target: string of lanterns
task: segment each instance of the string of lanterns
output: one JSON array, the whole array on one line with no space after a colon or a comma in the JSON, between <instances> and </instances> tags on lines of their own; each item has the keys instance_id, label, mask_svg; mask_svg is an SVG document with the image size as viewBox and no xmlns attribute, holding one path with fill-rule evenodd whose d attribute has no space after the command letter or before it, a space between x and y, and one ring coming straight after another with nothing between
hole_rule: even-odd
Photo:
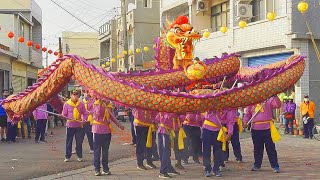
<instances>
[{"instance_id":1,"label":"string of lanterns","mask_svg":"<svg viewBox=\"0 0 320 180\"><path fill-rule=\"evenodd\" d=\"M303 0L302 2L301 0L299 4L298 2L297 8L303 15L306 11L307 13L308 7L308 3ZM273 21L276 17L276 13L274 12L269 12L268 11L267 16L266 16L269 21ZM243 29L247 27L247 22L243 20L240 20L238 24L239 28ZM220 28L220 32L225 33L228 31L228 27L224 26L223 26ZM203 34L203 37L208 38L210 37L210 33L207 29Z\"/></svg>"},{"instance_id":2,"label":"string of lanterns","mask_svg":"<svg viewBox=\"0 0 320 180\"><path fill-rule=\"evenodd\" d=\"M53 52L52 50L48 50L46 47L42 47L42 49L40 44L34 44L33 41L29 41L31 40L27 41L26 45L30 47L33 47L34 45L35 49L40 50L43 52L47 52L47 50L49 54L53 54L52 53L56 56L62 57L63 55L64 54L57 52ZM15 36L13 32L11 30L10 32L8 32L7 36L9 36L7 37L11 39ZM18 38L18 42L22 44L22 43L26 42L25 41L24 37L20 36Z\"/></svg>"}]
</instances>

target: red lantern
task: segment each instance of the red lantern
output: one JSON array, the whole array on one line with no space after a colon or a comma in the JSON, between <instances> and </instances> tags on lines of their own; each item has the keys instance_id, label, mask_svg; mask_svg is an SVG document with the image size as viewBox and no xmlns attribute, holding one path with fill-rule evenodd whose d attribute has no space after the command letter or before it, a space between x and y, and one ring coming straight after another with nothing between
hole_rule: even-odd
<instances>
[{"instance_id":1,"label":"red lantern","mask_svg":"<svg viewBox=\"0 0 320 180\"><path fill-rule=\"evenodd\" d=\"M13 38L14 37L14 33L10 31L8 34L9 39L10 38Z\"/></svg>"},{"instance_id":2,"label":"red lantern","mask_svg":"<svg viewBox=\"0 0 320 180\"><path fill-rule=\"evenodd\" d=\"M54 52L51 50L49 50L48 53L51 54Z\"/></svg>"},{"instance_id":3,"label":"red lantern","mask_svg":"<svg viewBox=\"0 0 320 180\"><path fill-rule=\"evenodd\" d=\"M44 46L42 49L43 52L46 52L47 50L46 46L45 48Z\"/></svg>"},{"instance_id":4,"label":"red lantern","mask_svg":"<svg viewBox=\"0 0 320 180\"><path fill-rule=\"evenodd\" d=\"M33 42L32 41L28 41L27 44L30 48L33 44Z\"/></svg>"},{"instance_id":5,"label":"red lantern","mask_svg":"<svg viewBox=\"0 0 320 180\"><path fill-rule=\"evenodd\" d=\"M18 39L19 42L22 43L24 42L24 38L20 36Z\"/></svg>"},{"instance_id":6,"label":"red lantern","mask_svg":"<svg viewBox=\"0 0 320 180\"><path fill-rule=\"evenodd\" d=\"M58 52L54 52L54 55L57 56L58 54Z\"/></svg>"},{"instance_id":7,"label":"red lantern","mask_svg":"<svg viewBox=\"0 0 320 180\"><path fill-rule=\"evenodd\" d=\"M36 49L40 49L41 48L40 44L36 44L35 47Z\"/></svg>"}]
</instances>

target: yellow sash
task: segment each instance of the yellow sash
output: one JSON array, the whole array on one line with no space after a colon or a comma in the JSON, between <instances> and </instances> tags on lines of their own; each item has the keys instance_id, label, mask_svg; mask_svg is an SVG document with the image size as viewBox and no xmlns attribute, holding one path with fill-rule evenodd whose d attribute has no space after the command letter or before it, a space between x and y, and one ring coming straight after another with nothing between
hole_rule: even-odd
<instances>
[{"instance_id":1,"label":"yellow sash","mask_svg":"<svg viewBox=\"0 0 320 180\"><path fill-rule=\"evenodd\" d=\"M243 132L243 126L241 118L237 118L237 123L240 134L241 133Z\"/></svg>"},{"instance_id":2,"label":"yellow sash","mask_svg":"<svg viewBox=\"0 0 320 180\"><path fill-rule=\"evenodd\" d=\"M225 151L226 151L226 138L225 133L228 131L226 127L222 127L222 128L218 126L212 122L208 120L205 120L204 123L206 125L217 128L220 128L219 133L217 139L218 141L222 142L222 150Z\"/></svg>"},{"instance_id":3,"label":"yellow sash","mask_svg":"<svg viewBox=\"0 0 320 180\"><path fill-rule=\"evenodd\" d=\"M266 121L254 122L254 124L265 124L270 123L270 129L272 141L275 143L279 141L281 138L281 137L278 131L273 122L273 120L268 120L270 121Z\"/></svg>"},{"instance_id":4,"label":"yellow sash","mask_svg":"<svg viewBox=\"0 0 320 180\"><path fill-rule=\"evenodd\" d=\"M105 109L103 119L103 122L99 122L100 121L93 120L93 124L104 125L109 125L109 127L112 134L114 131L114 130L110 122L108 123L102 123L105 122L106 122L110 120L110 116L109 112L107 108L109 108L109 105L107 105L103 102L99 101L101 100L96 100L94 103L94 105L100 105L104 107Z\"/></svg>"},{"instance_id":5,"label":"yellow sash","mask_svg":"<svg viewBox=\"0 0 320 180\"><path fill-rule=\"evenodd\" d=\"M162 123L160 123L160 126L165 128L166 130L169 134L170 138L171 148L174 148L174 139L176 136L174 130L167 126Z\"/></svg>"},{"instance_id":6,"label":"yellow sash","mask_svg":"<svg viewBox=\"0 0 320 180\"><path fill-rule=\"evenodd\" d=\"M18 129L21 129L21 121L18 121L17 126Z\"/></svg>"},{"instance_id":7,"label":"yellow sash","mask_svg":"<svg viewBox=\"0 0 320 180\"><path fill-rule=\"evenodd\" d=\"M153 133L156 129L155 125L151 123L149 123L143 122L137 119L134 119L134 123L144 126L148 126L149 127L148 132L146 146L147 148L151 148L152 146L152 131Z\"/></svg>"},{"instance_id":8,"label":"yellow sash","mask_svg":"<svg viewBox=\"0 0 320 180\"><path fill-rule=\"evenodd\" d=\"M180 120L179 118L173 118L173 128L176 129L175 126L176 128L176 120L179 127L178 136L178 149L180 150L184 149L184 138L188 137L186 135L186 134L181 125Z\"/></svg>"},{"instance_id":9,"label":"yellow sash","mask_svg":"<svg viewBox=\"0 0 320 180\"><path fill-rule=\"evenodd\" d=\"M94 115L90 114L89 113L87 121L92 125L93 123L93 116ZM84 105L86 110L88 111L88 101L84 99L83 98Z\"/></svg>"},{"instance_id":10,"label":"yellow sash","mask_svg":"<svg viewBox=\"0 0 320 180\"><path fill-rule=\"evenodd\" d=\"M80 101L78 101L75 105L74 102L70 101L72 100L70 98L66 103L71 106L73 107L73 119L78 120L80 119L80 113L78 109L79 104L80 106ZM74 122L76 121L70 120L67 121Z\"/></svg>"},{"instance_id":11,"label":"yellow sash","mask_svg":"<svg viewBox=\"0 0 320 180\"><path fill-rule=\"evenodd\" d=\"M104 123L94 120L93 119L92 124L96 124L100 125L109 126L111 133L114 133L114 130L111 124L112 123Z\"/></svg>"}]
</instances>

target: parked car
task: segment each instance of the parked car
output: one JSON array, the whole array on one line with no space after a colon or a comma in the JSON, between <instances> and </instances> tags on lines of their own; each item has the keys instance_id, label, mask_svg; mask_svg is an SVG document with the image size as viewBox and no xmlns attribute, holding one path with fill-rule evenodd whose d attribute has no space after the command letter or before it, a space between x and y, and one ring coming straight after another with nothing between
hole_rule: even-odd
<instances>
[{"instance_id":1,"label":"parked car","mask_svg":"<svg viewBox=\"0 0 320 180\"><path fill-rule=\"evenodd\" d=\"M116 111L117 119L123 122L127 122L125 121L129 119L129 118L127 114L127 112L126 112L124 107L119 107L119 109L118 107Z\"/></svg>"}]
</instances>

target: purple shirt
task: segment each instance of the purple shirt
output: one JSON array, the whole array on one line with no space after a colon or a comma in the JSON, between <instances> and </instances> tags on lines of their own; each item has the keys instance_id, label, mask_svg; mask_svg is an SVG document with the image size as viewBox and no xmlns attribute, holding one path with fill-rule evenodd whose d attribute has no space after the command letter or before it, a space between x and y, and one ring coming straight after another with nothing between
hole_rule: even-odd
<instances>
[{"instance_id":1,"label":"purple shirt","mask_svg":"<svg viewBox=\"0 0 320 180\"><path fill-rule=\"evenodd\" d=\"M288 104L287 102L286 109L285 107L284 112L287 112L292 114L295 115L296 105L294 102L289 102Z\"/></svg>"},{"instance_id":2,"label":"purple shirt","mask_svg":"<svg viewBox=\"0 0 320 180\"><path fill-rule=\"evenodd\" d=\"M270 129L270 123L267 123L257 124L254 122L262 122L271 121L273 118L273 109L280 108L281 106L281 102L279 98L277 97L270 97L263 106L263 112L259 111L252 121L252 128L255 130L265 130ZM247 123L252 118L255 113L255 111L256 105L252 106L248 106L250 107L246 108L246 113L244 118L244 122Z\"/></svg>"},{"instance_id":3,"label":"purple shirt","mask_svg":"<svg viewBox=\"0 0 320 180\"><path fill-rule=\"evenodd\" d=\"M133 109L133 115L135 119L137 119L142 122L147 123L153 123L156 121L154 120L157 114L157 113L145 110L139 109ZM138 124L139 123L134 122L134 126L141 126L146 127L146 126Z\"/></svg>"},{"instance_id":4,"label":"purple shirt","mask_svg":"<svg viewBox=\"0 0 320 180\"><path fill-rule=\"evenodd\" d=\"M38 107L38 108L33 111L33 115L36 120L47 120L48 118L48 113L46 112L40 111L42 110L46 111L47 111L47 104L42 104L42 105ZM37 110L40 109L41 109L41 110Z\"/></svg>"},{"instance_id":5,"label":"purple shirt","mask_svg":"<svg viewBox=\"0 0 320 180\"><path fill-rule=\"evenodd\" d=\"M92 126L92 133L101 134L107 134L111 133L111 130L109 126L111 120L112 121L116 124L118 124L118 122L110 110L109 111L110 118L108 119L104 119L104 114L107 107L104 106L100 104L95 104L97 105L93 105L92 108L93 120L96 121L100 122L100 123L104 124L104 125L93 123Z\"/></svg>"},{"instance_id":6,"label":"purple shirt","mask_svg":"<svg viewBox=\"0 0 320 180\"><path fill-rule=\"evenodd\" d=\"M93 105L95 100L93 99L88 99L90 100L85 101L87 102L83 101L84 106L87 111L91 111L93 109ZM83 114L83 118L86 120L84 121L88 121L88 119L89 113L88 113L84 115ZM87 109L86 107L87 105Z\"/></svg>"},{"instance_id":7,"label":"purple shirt","mask_svg":"<svg viewBox=\"0 0 320 180\"><path fill-rule=\"evenodd\" d=\"M163 126L159 125L158 130L159 133L165 134L169 134L169 133L166 128L167 127L169 131L170 130L178 131L181 126L181 116L175 113L158 113L158 114L155 119L155 121L160 123L161 124L165 125L166 127L161 127ZM178 123L179 119L180 120L180 124L179 125L179 121Z\"/></svg>"},{"instance_id":8,"label":"purple shirt","mask_svg":"<svg viewBox=\"0 0 320 180\"><path fill-rule=\"evenodd\" d=\"M219 131L221 128L221 124L226 126L228 130L228 134L232 135L233 133L233 128L234 122L226 119L226 110L218 112L214 111L212 111L206 112L204 116L203 115L204 120L207 120L213 123L219 127L214 127L206 124L204 123L202 127L203 128L212 131Z\"/></svg>"},{"instance_id":9,"label":"purple shirt","mask_svg":"<svg viewBox=\"0 0 320 180\"><path fill-rule=\"evenodd\" d=\"M62 115L66 117L67 118L75 119L73 117L73 109L75 108L70 105L66 103L65 103L63 107ZM80 114L81 117L82 114L82 119L80 118L79 121L83 121L81 120L84 119L84 117L87 117L87 112L85 108L83 103L81 101L78 107L78 110ZM73 128L82 127L82 123L78 122L73 122L67 121L66 126L66 127Z\"/></svg>"},{"instance_id":10,"label":"purple shirt","mask_svg":"<svg viewBox=\"0 0 320 180\"><path fill-rule=\"evenodd\" d=\"M286 112L287 107L288 103L283 103L283 112Z\"/></svg>"},{"instance_id":11,"label":"purple shirt","mask_svg":"<svg viewBox=\"0 0 320 180\"><path fill-rule=\"evenodd\" d=\"M187 113L184 118L184 120L183 124L185 125L197 127L201 127L203 123L202 119L200 114Z\"/></svg>"}]
</instances>

